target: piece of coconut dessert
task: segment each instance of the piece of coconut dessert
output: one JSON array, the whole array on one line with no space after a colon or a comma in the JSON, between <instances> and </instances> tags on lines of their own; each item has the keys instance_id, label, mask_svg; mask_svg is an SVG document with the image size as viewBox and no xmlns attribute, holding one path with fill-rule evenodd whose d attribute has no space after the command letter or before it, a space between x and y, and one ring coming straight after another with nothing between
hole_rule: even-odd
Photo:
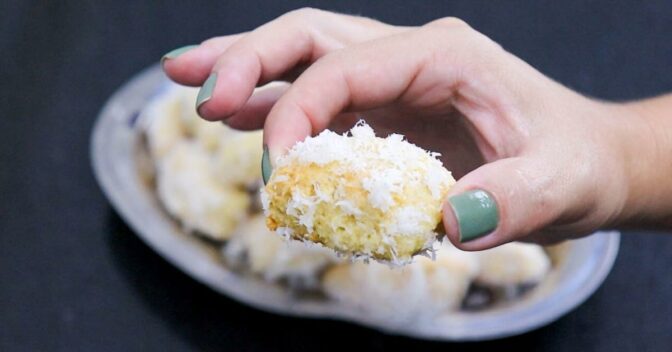
<instances>
[{"instance_id":1,"label":"piece of coconut dessert","mask_svg":"<svg viewBox=\"0 0 672 352\"><path fill-rule=\"evenodd\" d=\"M369 258L397 264L408 263L414 254L430 250L437 237L436 228L440 224L442 203L455 180L438 159L439 154L426 151L406 141L402 135L393 134L385 138L376 137L373 129L361 120L347 133L341 135L328 130L297 144L273 163L275 167L261 195L268 228L284 236L319 243L348 256Z\"/></svg>"},{"instance_id":2,"label":"piece of coconut dessert","mask_svg":"<svg viewBox=\"0 0 672 352\"><path fill-rule=\"evenodd\" d=\"M365 263L361 262L345 263L329 268L323 278L323 287L327 296L345 305L354 307L376 318L392 324L428 319L441 314L459 309L464 299L471 282L479 272L479 263L476 256L470 252L461 252L444 239L442 243L435 242L435 259L420 256L415 257L413 262L401 267L393 267L375 262Z\"/></svg>"},{"instance_id":3,"label":"piece of coconut dessert","mask_svg":"<svg viewBox=\"0 0 672 352\"><path fill-rule=\"evenodd\" d=\"M223 250L223 254L226 261L235 267L244 268L270 282L282 281L288 284L290 288L299 289L315 289L319 287L319 275L326 267L339 261L333 251L316 244L284 239L266 228L264 217L260 214L253 216L240 224Z\"/></svg>"}]
</instances>

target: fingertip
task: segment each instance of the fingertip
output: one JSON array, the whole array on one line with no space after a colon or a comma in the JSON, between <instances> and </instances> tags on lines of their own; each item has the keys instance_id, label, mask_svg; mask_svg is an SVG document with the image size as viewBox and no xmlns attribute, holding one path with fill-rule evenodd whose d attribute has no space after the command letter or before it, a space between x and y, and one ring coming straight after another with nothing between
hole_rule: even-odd
<instances>
[{"instance_id":1,"label":"fingertip","mask_svg":"<svg viewBox=\"0 0 672 352\"><path fill-rule=\"evenodd\" d=\"M453 210L448 200L446 200L443 205L442 212L442 221L444 228L446 236L450 241L454 245L459 248L460 242L459 224L458 223Z\"/></svg>"},{"instance_id":2,"label":"fingertip","mask_svg":"<svg viewBox=\"0 0 672 352\"><path fill-rule=\"evenodd\" d=\"M180 47L179 47L172 50L168 52L162 56L160 62L162 65L168 60L172 60L189 51L198 47L198 45L188 45Z\"/></svg>"},{"instance_id":3,"label":"fingertip","mask_svg":"<svg viewBox=\"0 0 672 352\"><path fill-rule=\"evenodd\" d=\"M207 78L213 65L215 53L211 52L212 49L203 47L198 45L189 45L187 46L175 49L169 52L162 57L160 63L163 70L170 79L180 84L190 86L200 86Z\"/></svg>"},{"instance_id":4,"label":"fingertip","mask_svg":"<svg viewBox=\"0 0 672 352\"><path fill-rule=\"evenodd\" d=\"M463 251L481 251L496 247L509 241L504 241L494 232L484 237L469 241L466 242L460 241L459 225L453 224L448 224L448 220L450 216L454 217L451 210L444 210L444 225L446 233L446 236L451 243L457 248ZM449 212L452 215L448 215Z\"/></svg>"},{"instance_id":5,"label":"fingertip","mask_svg":"<svg viewBox=\"0 0 672 352\"><path fill-rule=\"evenodd\" d=\"M202 85L199 91L196 102L196 109L199 115L203 118L210 121L224 120L237 113L244 107L252 93L254 88L254 84L243 80L234 73L226 72L220 70L211 73Z\"/></svg>"},{"instance_id":6,"label":"fingertip","mask_svg":"<svg viewBox=\"0 0 672 352\"><path fill-rule=\"evenodd\" d=\"M452 244L461 250L470 251L478 251L498 246L506 242L500 237L499 211L493 195L481 189L473 189L454 194L445 201L442 212L446 235Z\"/></svg>"},{"instance_id":7,"label":"fingertip","mask_svg":"<svg viewBox=\"0 0 672 352\"><path fill-rule=\"evenodd\" d=\"M197 45L188 45L174 49L165 54L161 59L161 66L169 78L180 84L191 86L200 86L206 80L218 58L234 43L245 34L244 33L211 38Z\"/></svg>"},{"instance_id":8,"label":"fingertip","mask_svg":"<svg viewBox=\"0 0 672 352\"><path fill-rule=\"evenodd\" d=\"M203 118L207 120L212 121L217 120L215 113L212 110L212 104L206 104L212 100L217 82L218 74L215 72L210 74L203 84L199 90L196 101L196 105L195 107L198 114Z\"/></svg>"},{"instance_id":9,"label":"fingertip","mask_svg":"<svg viewBox=\"0 0 672 352\"><path fill-rule=\"evenodd\" d=\"M171 50L164 54L161 60L166 59L173 59L178 57L183 54L192 50L199 47L199 45L197 44L188 44L190 45L185 45Z\"/></svg>"}]
</instances>

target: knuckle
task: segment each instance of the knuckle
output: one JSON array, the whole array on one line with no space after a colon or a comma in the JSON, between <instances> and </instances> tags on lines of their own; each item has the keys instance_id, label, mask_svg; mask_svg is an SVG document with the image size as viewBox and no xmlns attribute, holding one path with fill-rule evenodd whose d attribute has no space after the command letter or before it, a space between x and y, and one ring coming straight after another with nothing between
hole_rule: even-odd
<instances>
[{"instance_id":1,"label":"knuckle","mask_svg":"<svg viewBox=\"0 0 672 352\"><path fill-rule=\"evenodd\" d=\"M324 12L321 10L309 7L304 7L302 8L290 11L281 17L286 19L291 22L301 22L308 21L319 16Z\"/></svg>"},{"instance_id":2,"label":"knuckle","mask_svg":"<svg viewBox=\"0 0 672 352\"><path fill-rule=\"evenodd\" d=\"M422 35L434 39L429 42L449 40L452 45L458 45L466 49L478 51L484 53L498 53L502 51L501 46L483 34L474 29L461 19L453 17L446 17L431 22L421 27Z\"/></svg>"},{"instance_id":3,"label":"knuckle","mask_svg":"<svg viewBox=\"0 0 672 352\"><path fill-rule=\"evenodd\" d=\"M218 37L214 37L205 40L200 43L200 46L207 48L216 48L217 46L218 41Z\"/></svg>"},{"instance_id":4,"label":"knuckle","mask_svg":"<svg viewBox=\"0 0 672 352\"><path fill-rule=\"evenodd\" d=\"M427 26L431 26L438 27L454 29L462 28L462 29L471 27L464 21L456 17L445 17L433 21L428 23Z\"/></svg>"},{"instance_id":5,"label":"knuckle","mask_svg":"<svg viewBox=\"0 0 672 352\"><path fill-rule=\"evenodd\" d=\"M336 51L329 52L324 55L315 61L313 65L316 69L323 70L327 70L340 68L345 58L345 54L344 54L343 50L334 50Z\"/></svg>"},{"instance_id":6,"label":"knuckle","mask_svg":"<svg viewBox=\"0 0 672 352\"><path fill-rule=\"evenodd\" d=\"M479 33L462 20L454 17L446 17L430 22L421 28L430 36L436 36L444 38L453 38L457 40L472 40L477 39Z\"/></svg>"},{"instance_id":7,"label":"knuckle","mask_svg":"<svg viewBox=\"0 0 672 352\"><path fill-rule=\"evenodd\" d=\"M464 39L468 36L465 29L469 28L467 25L456 24L452 18L445 18L437 20L428 23L418 28L417 34L425 38L430 42L436 42L434 41L442 42L449 39L452 42L465 40Z\"/></svg>"}]
</instances>

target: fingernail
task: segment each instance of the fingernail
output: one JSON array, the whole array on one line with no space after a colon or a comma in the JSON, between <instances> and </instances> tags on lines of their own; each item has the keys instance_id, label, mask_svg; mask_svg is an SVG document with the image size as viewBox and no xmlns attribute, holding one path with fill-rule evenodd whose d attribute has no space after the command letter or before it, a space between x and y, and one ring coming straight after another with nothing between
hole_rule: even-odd
<instances>
[{"instance_id":1,"label":"fingernail","mask_svg":"<svg viewBox=\"0 0 672 352\"><path fill-rule=\"evenodd\" d=\"M460 237L460 242L467 242L485 236L494 230L497 226L499 219L499 214L496 202L492 196L483 190L472 190L450 197L449 201L459 225Z\"/></svg>"},{"instance_id":2,"label":"fingernail","mask_svg":"<svg viewBox=\"0 0 672 352\"><path fill-rule=\"evenodd\" d=\"M269 154L268 147L264 144L262 159L261 168L264 185L266 185L272 173L272 167Z\"/></svg>"},{"instance_id":3,"label":"fingernail","mask_svg":"<svg viewBox=\"0 0 672 352\"><path fill-rule=\"evenodd\" d=\"M197 45L189 45L181 47L173 49L173 50L163 55L161 59L161 63L162 65L164 61L168 59L173 59L188 51L197 47L199 46Z\"/></svg>"},{"instance_id":4,"label":"fingernail","mask_svg":"<svg viewBox=\"0 0 672 352\"><path fill-rule=\"evenodd\" d=\"M196 103L196 107L197 111L201 105L210 100L217 80L217 73L211 73L207 80L203 84L198 93Z\"/></svg>"}]
</instances>

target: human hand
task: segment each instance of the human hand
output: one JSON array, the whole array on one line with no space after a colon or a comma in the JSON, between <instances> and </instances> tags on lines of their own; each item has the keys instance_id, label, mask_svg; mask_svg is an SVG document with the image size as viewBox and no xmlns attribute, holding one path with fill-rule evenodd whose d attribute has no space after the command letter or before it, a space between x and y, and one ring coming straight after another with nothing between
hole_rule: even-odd
<instances>
[{"instance_id":1,"label":"human hand","mask_svg":"<svg viewBox=\"0 0 672 352\"><path fill-rule=\"evenodd\" d=\"M292 12L247 33L211 39L177 56L169 53L163 64L168 76L182 84L203 85L197 104L199 115L210 120L223 120L233 128L254 129L264 126L266 143L272 158L282 153L295 143L336 123L347 126L362 116L378 131L403 133L411 142L443 154L442 161L460 178L450 192L444 211L444 223L447 235L457 247L467 250L481 250L516 240L527 240L546 243L587 234L600 227L616 225L635 216L633 195L629 187L638 177L631 169L638 157L626 137L644 133L626 106L595 101L580 95L551 80L460 20L445 18L420 27L395 27L368 19L306 9ZM292 83L252 95L254 87L275 80L285 80Z\"/></svg>"}]
</instances>

